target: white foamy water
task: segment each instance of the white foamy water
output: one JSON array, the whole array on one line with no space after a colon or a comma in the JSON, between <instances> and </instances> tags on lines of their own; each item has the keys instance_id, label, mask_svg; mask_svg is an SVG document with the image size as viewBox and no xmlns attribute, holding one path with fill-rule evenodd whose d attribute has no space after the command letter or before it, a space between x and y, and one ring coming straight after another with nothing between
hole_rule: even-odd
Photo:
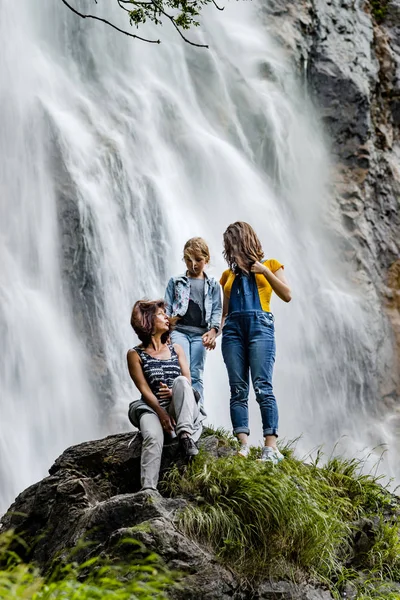
<instances>
[{"instance_id":1,"label":"white foamy water","mask_svg":"<svg viewBox=\"0 0 400 600\"><path fill-rule=\"evenodd\" d=\"M352 453L389 439L385 424L376 422L374 403L378 395L373 358L381 322L363 313L361 293L350 283L351 269L333 248L325 225L330 200L325 190L329 166L316 119L280 49L276 47L263 26L257 2L228 2L224 13L207 9L202 30L192 32L193 39L208 41L210 51L186 46L167 25L160 30L150 26L141 32L163 39L160 47L125 38L100 23L81 21L55 0L27 1L0 0L0 252L0 327L3 353L0 370L0 513L22 489L44 476L52 461L70 444L130 427L126 417L128 402L137 395L126 370L125 351L135 343L129 324L131 306L138 297L162 297L168 277L183 270L181 255L184 241L195 234L207 238L212 254L211 274L219 277L225 266L222 259L222 233L233 220L249 220L262 239L266 255L283 261L295 297L289 306L274 298L278 350L274 384L281 414L281 434L288 439L301 435L300 453L322 444L330 448L340 437ZM206 400L210 423L229 428L229 395L226 376L219 349L207 357ZM251 409L252 440L256 443L262 435L258 409L253 398ZM121 26L124 16L118 8L111 14ZM88 3L100 13L104 7Z\"/></svg>"}]
</instances>

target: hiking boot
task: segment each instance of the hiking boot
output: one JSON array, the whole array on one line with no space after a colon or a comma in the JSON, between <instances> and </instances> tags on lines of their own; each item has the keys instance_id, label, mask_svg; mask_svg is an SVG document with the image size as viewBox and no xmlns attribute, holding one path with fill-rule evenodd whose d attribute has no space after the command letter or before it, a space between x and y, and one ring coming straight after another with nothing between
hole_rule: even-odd
<instances>
[{"instance_id":1,"label":"hiking boot","mask_svg":"<svg viewBox=\"0 0 400 600\"><path fill-rule=\"evenodd\" d=\"M249 456L250 448L249 444L240 444L240 447L238 451L237 450L237 455L242 457L246 458Z\"/></svg>"},{"instance_id":2,"label":"hiking boot","mask_svg":"<svg viewBox=\"0 0 400 600\"><path fill-rule=\"evenodd\" d=\"M197 455L199 451L195 443L191 437L187 436L183 437L180 437L180 445L184 453L187 458L191 458Z\"/></svg>"},{"instance_id":3,"label":"hiking boot","mask_svg":"<svg viewBox=\"0 0 400 600\"><path fill-rule=\"evenodd\" d=\"M260 462L269 462L275 465L277 464L284 459L284 457L277 448L267 447L269 446L264 446L261 457L261 458L257 460Z\"/></svg>"}]
</instances>

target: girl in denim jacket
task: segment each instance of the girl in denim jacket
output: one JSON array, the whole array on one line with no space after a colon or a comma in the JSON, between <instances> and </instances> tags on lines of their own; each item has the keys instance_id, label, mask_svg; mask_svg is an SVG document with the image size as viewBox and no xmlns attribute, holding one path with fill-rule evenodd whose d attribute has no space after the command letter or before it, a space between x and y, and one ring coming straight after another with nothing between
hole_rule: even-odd
<instances>
[{"instance_id":1,"label":"girl in denim jacket","mask_svg":"<svg viewBox=\"0 0 400 600\"><path fill-rule=\"evenodd\" d=\"M222 313L222 305L220 287L219 283L212 277L208 277L204 270L210 259L209 249L203 238L196 237L186 241L183 258L186 264L187 270L184 274L171 278L168 283L165 294L166 311L168 316L177 318L177 324L171 335L172 344L179 344L183 348L189 364L193 388L200 394L200 404L204 404L203 389L203 375L206 351L214 349L216 344L215 339L219 331Z\"/></svg>"}]
</instances>

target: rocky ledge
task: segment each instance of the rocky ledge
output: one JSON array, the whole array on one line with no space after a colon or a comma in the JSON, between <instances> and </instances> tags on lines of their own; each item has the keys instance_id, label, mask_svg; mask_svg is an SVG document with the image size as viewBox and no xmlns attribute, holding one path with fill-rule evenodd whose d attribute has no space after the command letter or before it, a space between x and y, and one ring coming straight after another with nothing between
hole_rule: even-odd
<instances>
[{"instance_id":1,"label":"rocky ledge","mask_svg":"<svg viewBox=\"0 0 400 600\"><path fill-rule=\"evenodd\" d=\"M166 498L154 492L140 492L140 456L141 444L140 433L111 435L104 439L84 443L67 449L50 468L48 477L30 487L20 494L1 520L0 534L12 528L27 544L16 548L22 559L37 564L45 574L58 562L69 561L73 550L74 560L83 561L93 556L123 560L126 546L120 544L122 539L133 538L141 542L149 552L156 552L170 569L182 573L179 586L170 592L170 598L216 600L234 599L327 600L333 598L328 591L315 588L307 584L295 585L289 582L262 582L255 587L251 586L221 564L211 550L201 546L178 529L177 515L189 502L182 498ZM214 435L201 439L199 445L214 457L225 456L233 451ZM183 465L178 445L176 441L164 447L161 475L161 480L171 464Z\"/></svg>"}]
</instances>

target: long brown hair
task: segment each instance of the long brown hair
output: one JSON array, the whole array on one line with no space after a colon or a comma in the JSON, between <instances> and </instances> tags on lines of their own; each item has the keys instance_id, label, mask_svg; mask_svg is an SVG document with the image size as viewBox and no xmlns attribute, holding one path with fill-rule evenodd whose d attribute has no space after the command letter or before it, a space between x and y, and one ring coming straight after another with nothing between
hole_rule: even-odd
<instances>
[{"instance_id":1,"label":"long brown hair","mask_svg":"<svg viewBox=\"0 0 400 600\"><path fill-rule=\"evenodd\" d=\"M224 246L224 257L228 264L231 270L235 271L238 268L245 273L248 274L253 263L257 261L261 261L264 255L260 240L251 226L245 222L238 221L228 226L223 236Z\"/></svg>"},{"instance_id":2,"label":"long brown hair","mask_svg":"<svg viewBox=\"0 0 400 600\"><path fill-rule=\"evenodd\" d=\"M159 308L165 309L165 301L161 299L156 301L140 300L135 303L132 310L131 319L131 325L144 347L146 347L150 345L152 335L154 327L154 322L156 313ZM161 337L161 342L165 343L170 335L172 328L172 324L170 319L170 326L169 330L163 333Z\"/></svg>"}]
</instances>

